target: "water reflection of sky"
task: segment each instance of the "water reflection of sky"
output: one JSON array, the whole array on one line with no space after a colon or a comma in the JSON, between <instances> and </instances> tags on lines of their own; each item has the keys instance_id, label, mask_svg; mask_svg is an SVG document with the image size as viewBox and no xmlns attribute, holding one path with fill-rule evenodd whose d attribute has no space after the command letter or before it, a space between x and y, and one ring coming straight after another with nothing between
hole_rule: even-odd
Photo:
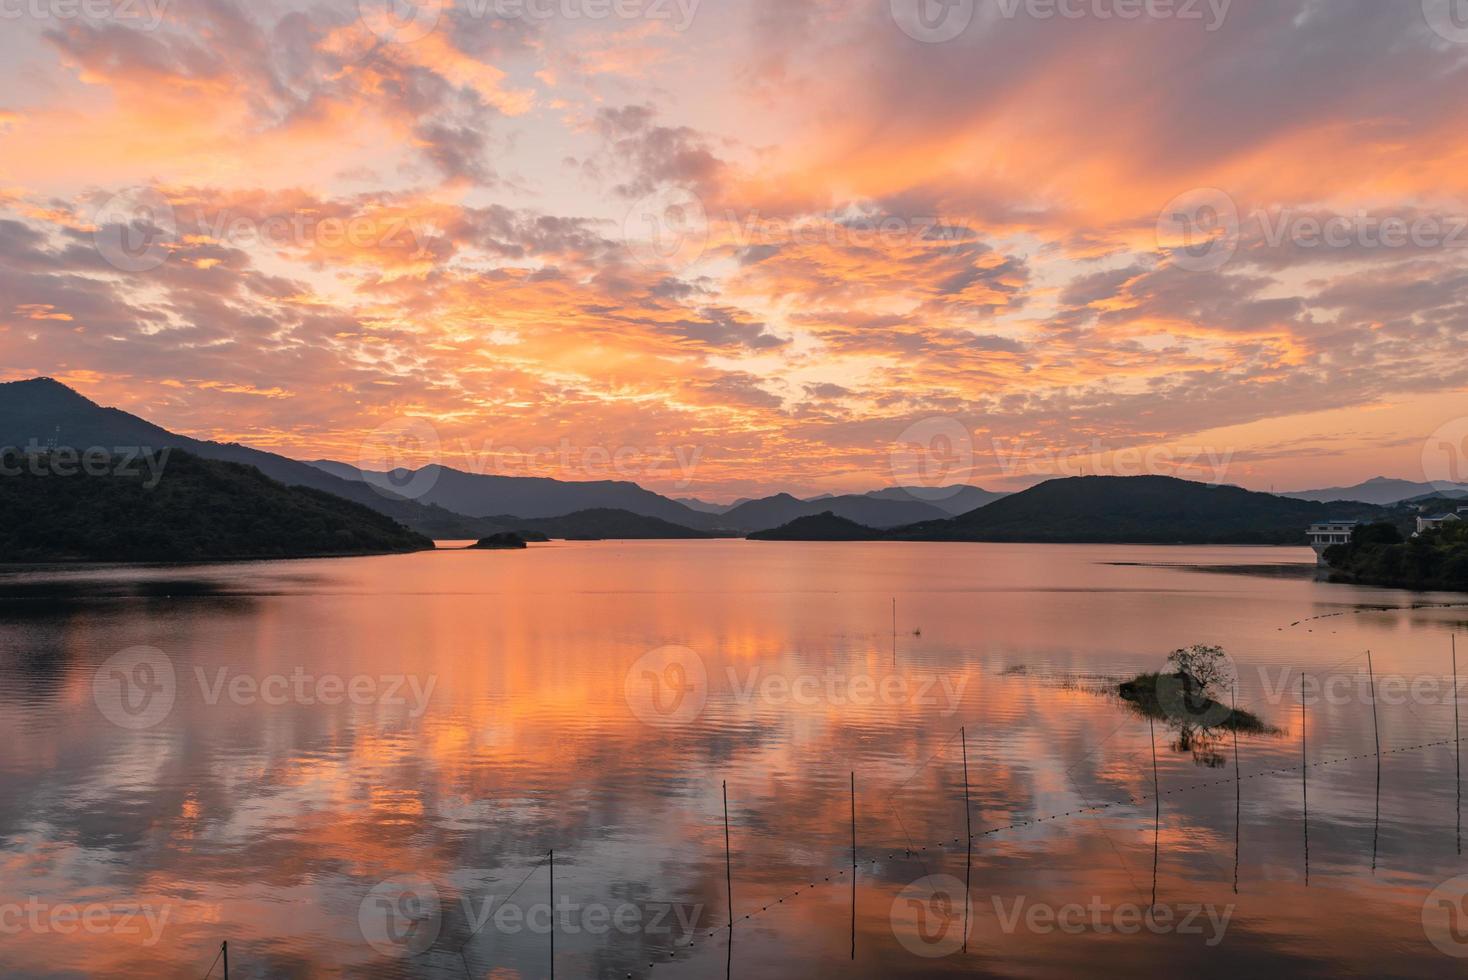
<instances>
[{"instance_id":1,"label":"water reflection of sky","mask_svg":"<svg viewBox=\"0 0 1468 980\"><path fill-rule=\"evenodd\" d=\"M691 948L680 931L558 929L555 967L561 976L809 976L825 969L863 977L1142 971L1224 974L1264 964L1308 974L1440 975L1455 964L1424 935L1422 905L1436 884L1468 870L1456 852L1451 698L1378 705L1383 754L1379 800L1370 703L1313 703L1308 713L1310 885L1304 872L1298 676L1364 673L1368 647L1379 679L1447 674L1450 632L1468 621L1464 608L1402 608L1455 599L1158 566L1308 562L1309 552L1267 550L711 542L541 546L524 553L448 553L342 561L28 573L0 577L0 905L122 905L168 912L158 940L119 927L64 935L23 926L0 943L6 975L199 976L228 939L232 976L548 976L546 935L478 924L487 909L549 899L548 851L555 849L557 896L578 906L703 908ZM1241 739L1236 784L1231 740L1212 745L1222 767L1203 766L1159 725L1160 823L1155 818L1148 723L1106 690L1190 643L1222 643L1238 662L1241 700L1280 732ZM115 653L142 645L165 652L177 674L177 702L159 725L135 732L107 722L94 701L94 674ZM1037 931L1022 916L1029 907L1150 905L1154 881L1159 904L1231 909L1222 941L1187 932ZM435 941L414 958L386 954L364 938L359 910L375 885L414 877L429 881L441 902ZM705 672L701 709L683 724L647 724L628 703L628 668L666 645L694 650ZM929 958L910 951L911 883L942 875L969 880L973 904L968 952ZM233 681L300 674L377 680L406 674L404 703L267 703L210 695ZM728 781L736 930L728 944L722 785ZM851 777L856 774L855 961L852 957ZM966 740L973 847L965 848L963 750ZM850 679L868 677L876 696L853 696Z\"/></svg>"}]
</instances>

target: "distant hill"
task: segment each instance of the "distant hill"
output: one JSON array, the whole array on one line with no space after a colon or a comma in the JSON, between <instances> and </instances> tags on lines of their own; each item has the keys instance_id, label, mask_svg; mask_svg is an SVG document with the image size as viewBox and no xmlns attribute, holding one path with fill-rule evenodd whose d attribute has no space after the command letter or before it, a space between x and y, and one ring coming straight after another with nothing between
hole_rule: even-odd
<instances>
[{"instance_id":1,"label":"distant hill","mask_svg":"<svg viewBox=\"0 0 1468 980\"><path fill-rule=\"evenodd\" d=\"M451 512L481 519L506 514L522 518L549 518L590 510L618 510L655 518L687 527L709 529L722 525L718 516L693 509L627 481L562 481L548 478L518 477L470 473L436 464L416 470L400 470L389 473L365 471L334 461L318 461L309 465L349 480L358 479L388 491L411 482L427 488L416 500L421 504L434 505Z\"/></svg>"},{"instance_id":2,"label":"distant hill","mask_svg":"<svg viewBox=\"0 0 1468 980\"><path fill-rule=\"evenodd\" d=\"M613 509L591 509L557 517L529 519L505 516L484 519L487 523L498 527L501 531L525 534L542 534L552 539L577 540L699 539L713 537L712 533L674 524L660 519Z\"/></svg>"},{"instance_id":3,"label":"distant hill","mask_svg":"<svg viewBox=\"0 0 1468 980\"><path fill-rule=\"evenodd\" d=\"M928 504L954 516L969 512L1004 497L1009 494L988 491L981 488L967 485L955 485L946 487L931 488L923 487L897 487L871 492L865 495L875 499L918 502Z\"/></svg>"},{"instance_id":4,"label":"distant hill","mask_svg":"<svg viewBox=\"0 0 1468 980\"><path fill-rule=\"evenodd\" d=\"M311 488L286 486L245 465L202 458L172 449L157 472L125 465L126 457L112 457L106 474L60 476L49 462L38 458L38 466L8 467L22 472L0 477L0 561L177 561L350 555L431 550L433 541L407 530L374 510Z\"/></svg>"},{"instance_id":5,"label":"distant hill","mask_svg":"<svg viewBox=\"0 0 1468 980\"><path fill-rule=\"evenodd\" d=\"M525 538L514 532L500 532L488 536L481 539L469 547L469 550L525 550L528 546Z\"/></svg>"},{"instance_id":6,"label":"distant hill","mask_svg":"<svg viewBox=\"0 0 1468 980\"><path fill-rule=\"evenodd\" d=\"M1436 484L1381 477L1377 477L1352 487L1339 487L1284 493L1280 496L1296 499L1324 502L1330 502L1339 500L1361 502L1379 505L1390 505L1414 498L1428 496L1468 496L1468 484L1450 485L1440 488Z\"/></svg>"},{"instance_id":7,"label":"distant hill","mask_svg":"<svg viewBox=\"0 0 1468 980\"><path fill-rule=\"evenodd\" d=\"M1051 480L952 520L901 528L893 536L911 540L944 540L1095 543L1286 544L1306 544L1305 530L1311 523L1326 519L1379 519L1385 509L1362 503L1327 504L1158 476L1137 477L1081 477Z\"/></svg>"},{"instance_id":8,"label":"distant hill","mask_svg":"<svg viewBox=\"0 0 1468 980\"><path fill-rule=\"evenodd\" d=\"M413 529L443 537L475 537L457 515L398 497L388 496L363 483L346 480L299 461L241 445L204 441L174 433L121 410L103 407L55 380L45 378L0 384L0 447L24 448L31 443L86 449L176 448L203 458L241 463L255 467L265 475L286 485L308 487L362 504Z\"/></svg>"},{"instance_id":9,"label":"distant hill","mask_svg":"<svg viewBox=\"0 0 1468 980\"><path fill-rule=\"evenodd\" d=\"M828 511L820 514L798 518L779 528L751 533L748 537L752 540L779 541L862 541L881 540L889 537L885 532L867 527Z\"/></svg>"},{"instance_id":10,"label":"distant hill","mask_svg":"<svg viewBox=\"0 0 1468 980\"><path fill-rule=\"evenodd\" d=\"M852 495L821 498L805 501L784 493L748 502L732 509L721 516L721 523L740 530L755 531L780 527L796 519L828 512L871 528L890 528L924 521L945 519L949 514L936 506L918 501L879 499L864 495Z\"/></svg>"},{"instance_id":11,"label":"distant hill","mask_svg":"<svg viewBox=\"0 0 1468 980\"><path fill-rule=\"evenodd\" d=\"M691 497L671 498L676 502L693 510L702 513L716 515L721 515L744 501L740 500L730 504L718 504Z\"/></svg>"}]
</instances>

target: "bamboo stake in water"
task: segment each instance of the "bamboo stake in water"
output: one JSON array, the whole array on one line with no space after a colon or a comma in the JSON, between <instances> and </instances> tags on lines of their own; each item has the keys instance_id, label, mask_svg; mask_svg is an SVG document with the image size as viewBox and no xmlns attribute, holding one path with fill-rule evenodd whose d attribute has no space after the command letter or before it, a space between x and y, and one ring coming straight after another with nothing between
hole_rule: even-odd
<instances>
[{"instance_id":1,"label":"bamboo stake in water","mask_svg":"<svg viewBox=\"0 0 1468 980\"><path fill-rule=\"evenodd\" d=\"M852 874L851 887L852 891L851 912L851 958L854 962L856 949L856 888L857 866L856 817L855 792L855 773L851 771L851 835L852 845L851 866Z\"/></svg>"},{"instance_id":2,"label":"bamboo stake in water","mask_svg":"<svg viewBox=\"0 0 1468 980\"><path fill-rule=\"evenodd\" d=\"M1160 851L1160 785L1155 738L1155 726L1152 719L1149 715L1149 738L1151 746L1154 775L1154 863L1152 881L1152 906L1155 907L1157 902L1157 880Z\"/></svg>"},{"instance_id":3,"label":"bamboo stake in water","mask_svg":"<svg viewBox=\"0 0 1468 980\"><path fill-rule=\"evenodd\" d=\"M1452 648L1452 660L1454 687L1454 729L1456 754L1455 759L1455 772L1457 787L1457 809L1456 813L1457 835L1457 854L1462 855L1462 822L1461 818L1462 806L1461 763L1462 742L1459 726L1458 685L1458 674L1456 664L1456 634L1452 634L1451 638Z\"/></svg>"},{"instance_id":4,"label":"bamboo stake in water","mask_svg":"<svg viewBox=\"0 0 1468 980\"><path fill-rule=\"evenodd\" d=\"M1238 723L1236 702L1237 692L1236 685L1232 688L1231 705L1231 715L1233 746L1236 772L1236 852L1233 887L1234 893L1238 893L1241 829L1241 772L1238 741Z\"/></svg>"},{"instance_id":5,"label":"bamboo stake in water","mask_svg":"<svg viewBox=\"0 0 1468 980\"><path fill-rule=\"evenodd\" d=\"M221 953L223 964L223 972L224 980L228 980L229 974L228 947L227 941L221 942Z\"/></svg>"},{"instance_id":6,"label":"bamboo stake in water","mask_svg":"<svg viewBox=\"0 0 1468 980\"><path fill-rule=\"evenodd\" d=\"M1372 870L1374 875L1377 865L1379 837L1380 795L1382 762L1380 745L1379 724L1374 681L1374 667L1369 649L1366 653L1370 683L1370 691L1376 754L1376 785L1373 836Z\"/></svg>"},{"instance_id":7,"label":"bamboo stake in water","mask_svg":"<svg viewBox=\"0 0 1468 980\"><path fill-rule=\"evenodd\" d=\"M972 840L969 786L966 746L966 729L962 726L960 731L963 759L964 791L966 830L969 840Z\"/></svg>"},{"instance_id":8,"label":"bamboo stake in water","mask_svg":"<svg viewBox=\"0 0 1468 980\"><path fill-rule=\"evenodd\" d=\"M966 744L966 727L960 728L963 763L965 815L966 841L966 865L964 911L965 915L963 939L963 953L967 952L967 941L969 933L969 913L970 905L969 876L971 869L972 831Z\"/></svg>"},{"instance_id":9,"label":"bamboo stake in water","mask_svg":"<svg viewBox=\"0 0 1468 980\"><path fill-rule=\"evenodd\" d=\"M727 792L727 784L726 780L723 784L724 821L726 845L726 889L729 919L729 928L732 935L734 909L732 902L732 878L728 811Z\"/></svg>"},{"instance_id":10,"label":"bamboo stake in water","mask_svg":"<svg viewBox=\"0 0 1468 980\"><path fill-rule=\"evenodd\" d=\"M551 980L554 978L555 960L555 913L554 866L554 852L552 848L549 852L549 886L551 915L550 938L550 972Z\"/></svg>"},{"instance_id":11,"label":"bamboo stake in water","mask_svg":"<svg viewBox=\"0 0 1468 980\"><path fill-rule=\"evenodd\" d=\"M1308 768L1307 722L1304 692L1304 683L1305 677L1302 673L1300 683L1300 699L1302 734L1302 790L1304 830L1305 885L1309 886L1309 850L1308 827L1308 782L1307 778Z\"/></svg>"}]
</instances>

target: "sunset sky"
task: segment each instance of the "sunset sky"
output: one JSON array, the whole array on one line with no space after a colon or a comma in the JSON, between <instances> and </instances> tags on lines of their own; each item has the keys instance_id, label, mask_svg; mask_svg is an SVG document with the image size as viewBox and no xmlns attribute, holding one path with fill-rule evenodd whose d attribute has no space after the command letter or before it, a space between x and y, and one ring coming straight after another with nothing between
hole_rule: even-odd
<instances>
[{"instance_id":1,"label":"sunset sky","mask_svg":"<svg viewBox=\"0 0 1468 980\"><path fill-rule=\"evenodd\" d=\"M632 479L660 492L720 499L774 491L862 491L913 480L913 447L940 438L947 480L1013 490L1050 473L1160 470L1268 490L1352 483L1380 474L1422 480L1424 443L1468 414L1468 33L1437 0L1179 0L1152 16L1120 16L1126 0L1027 5L1019 0L956 0L914 20L915 0L471 0L421 4L417 21L384 16L384 0L4 0L0 22L0 381L47 375L174 430L314 458L364 460L387 433L428 431L423 457L482 472Z\"/></svg>"}]
</instances>

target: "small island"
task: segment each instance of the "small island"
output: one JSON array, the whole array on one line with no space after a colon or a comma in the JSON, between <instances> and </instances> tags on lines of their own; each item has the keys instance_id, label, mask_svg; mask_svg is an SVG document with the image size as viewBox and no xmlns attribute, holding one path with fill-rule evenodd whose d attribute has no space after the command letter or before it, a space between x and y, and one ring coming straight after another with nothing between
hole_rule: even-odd
<instances>
[{"instance_id":1,"label":"small island","mask_svg":"<svg viewBox=\"0 0 1468 980\"><path fill-rule=\"evenodd\" d=\"M499 532L480 539L477 543L471 546L469 550L522 550L528 547L526 540L516 532Z\"/></svg>"},{"instance_id":2,"label":"small island","mask_svg":"<svg viewBox=\"0 0 1468 980\"><path fill-rule=\"evenodd\" d=\"M778 528L748 534L749 540L784 541L866 541L881 540L886 536L880 531L867 527L849 519L841 517L830 511L819 514L798 518Z\"/></svg>"}]
</instances>

